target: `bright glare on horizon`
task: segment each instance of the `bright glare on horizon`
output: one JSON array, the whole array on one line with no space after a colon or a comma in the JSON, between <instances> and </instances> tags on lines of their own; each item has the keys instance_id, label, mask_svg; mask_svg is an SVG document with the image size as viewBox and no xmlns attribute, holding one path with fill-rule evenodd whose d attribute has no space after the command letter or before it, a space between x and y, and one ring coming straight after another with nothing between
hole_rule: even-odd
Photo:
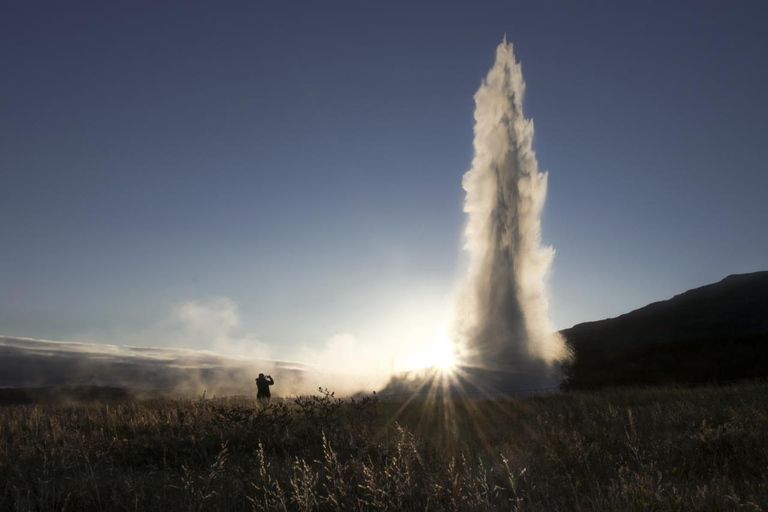
<instances>
[{"instance_id":1,"label":"bright glare on horizon","mask_svg":"<svg viewBox=\"0 0 768 512\"><path fill-rule=\"evenodd\" d=\"M453 344L446 334L442 333L415 348L415 351L398 360L394 370L404 372L436 367L440 370L446 372L450 371L456 365L455 352Z\"/></svg>"}]
</instances>

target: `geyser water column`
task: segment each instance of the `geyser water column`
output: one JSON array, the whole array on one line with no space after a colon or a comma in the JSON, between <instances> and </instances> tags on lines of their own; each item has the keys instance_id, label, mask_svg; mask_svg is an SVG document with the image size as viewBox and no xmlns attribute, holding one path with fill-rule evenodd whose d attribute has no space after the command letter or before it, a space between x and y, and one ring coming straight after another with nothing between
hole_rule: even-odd
<instances>
[{"instance_id":1,"label":"geyser water column","mask_svg":"<svg viewBox=\"0 0 768 512\"><path fill-rule=\"evenodd\" d=\"M525 85L520 64L515 61L512 45L505 39L497 48L495 63L475 95L474 156L471 169L462 177L466 196L464 210L469 214L465 234L465 249L471 253L467 281L458 305L459 355L468 379L479 387L497 391L552 386L559 381L556 363L566 356L565 344L557 333L553 333L548 320L545 281L554 253L553 248L541 244L541 214L547 190L547 174L539 171L532 143L534 129L532 121L524 118L522 104Z\"/></svg>"}]
</instances>

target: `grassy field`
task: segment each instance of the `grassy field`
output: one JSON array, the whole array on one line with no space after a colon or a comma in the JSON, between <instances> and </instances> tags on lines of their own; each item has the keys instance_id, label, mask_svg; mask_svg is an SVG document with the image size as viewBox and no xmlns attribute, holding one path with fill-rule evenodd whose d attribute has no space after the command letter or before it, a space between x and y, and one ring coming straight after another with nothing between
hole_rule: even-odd
<instances>
[{"instance_id":1,"label":"grassy field","mask_svg":"<svg viewBox=\"0 0 768 512\"><path fill-rule=\"evenodd\" d=\"M96 510L175 511L206 510L614 510L618 511L695 510L768 510L768 383L714 388L620 390L500 400L455 399L451 402L414 399L409 403L374 399L339 400L326 393L294 400L275 400L265 408L246 400L128 400L105 404L15 405L0 408L0 511Z\"/></svg>"}]
</instances>

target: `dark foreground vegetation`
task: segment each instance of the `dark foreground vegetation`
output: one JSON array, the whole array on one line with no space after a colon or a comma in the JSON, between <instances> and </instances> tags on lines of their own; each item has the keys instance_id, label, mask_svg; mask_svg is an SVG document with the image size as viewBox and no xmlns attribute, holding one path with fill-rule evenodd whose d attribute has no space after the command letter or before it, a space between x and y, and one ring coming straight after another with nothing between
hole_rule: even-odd
<instances>
[{"instance_id":1,"label":"dark foreground vegetation","mask_svg":"<svg viewBox=\"0 0 768 512\"><path fill-rule=\"evenodd\" d=\"M138 399L161 398L165 395L160 391L133 390L128 388L99 386L47 386L35 388L0 388L0 406L28 404L38 404L42 406L48 404L63 404L70 403L74 404L123 402L129 400Z\"/></svg>"},{"instance_id":2,"label":"dark foreground vegetation","mask_svg":"<svg viewBox=\"0 0 768 512\"><path fill-rule=\"evenodd\" d=\"M639 510L768 510L768 383L712 388L620 390L489 401L478 400L382 402L375 398L340 401L328 393L260 406L247 400L132 400L111 403L13 405L0 408L0 511L162 510L167 511L214 510Z\"/></svg>"}]
</instances>

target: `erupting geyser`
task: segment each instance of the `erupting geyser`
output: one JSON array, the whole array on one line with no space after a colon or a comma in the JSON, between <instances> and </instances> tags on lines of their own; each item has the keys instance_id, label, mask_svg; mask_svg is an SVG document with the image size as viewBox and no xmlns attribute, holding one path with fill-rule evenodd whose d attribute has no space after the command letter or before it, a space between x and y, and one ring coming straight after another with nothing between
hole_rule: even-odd
<instances>
[{"instance_id":1,"label":"erupting geyser","mask_svg":"<svg viewBox=\"0 0 768 512\"><path fill-rule=\"evenodd\" d=\"M551 386L559 381L556 363L566 357L567 351L563 339L551 329L547 317L545 281L554 253L553 248L541 244L541 214L547 190L547 174L539 171L532 143L534 132L533 123L523 116L522 101L525 87L520 64L515 61L512 45L505 39L497 48L495 62L475 96L474 157L471 169L464 175L463 186L466 191L465 210L468 214L464 245L471 255L466 285L458 308L460 359L469 379L479 387L496 391Z\"/></svg>"}]
</instances>

